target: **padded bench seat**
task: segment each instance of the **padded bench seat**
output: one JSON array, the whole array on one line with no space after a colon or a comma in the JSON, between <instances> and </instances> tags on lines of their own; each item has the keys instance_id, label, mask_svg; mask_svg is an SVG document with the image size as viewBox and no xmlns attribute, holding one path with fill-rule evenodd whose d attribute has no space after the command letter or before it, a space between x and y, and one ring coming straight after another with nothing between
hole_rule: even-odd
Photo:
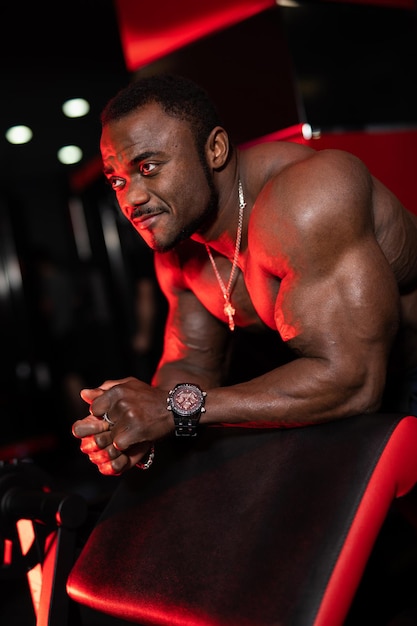
<instances>
[{"instance_id":1,"label":"padded bench seat","mask_svg":"<svg viewBox=\"0 0 417 626\"><path fill-rule=\"evenodd\" d=\"M70 598L95 610L145 626L337 626L343 624L375 542L392 502L410 491L417 481L417 417L402 415L375 414L357 416L335 422L292 429L253 430L240 428L206 428L192 441L183 442L172 438L157 443L154 465L147 471L132 470L119 479L120 483L76 561L66 585Z\"/></svg>"}]
</instances>

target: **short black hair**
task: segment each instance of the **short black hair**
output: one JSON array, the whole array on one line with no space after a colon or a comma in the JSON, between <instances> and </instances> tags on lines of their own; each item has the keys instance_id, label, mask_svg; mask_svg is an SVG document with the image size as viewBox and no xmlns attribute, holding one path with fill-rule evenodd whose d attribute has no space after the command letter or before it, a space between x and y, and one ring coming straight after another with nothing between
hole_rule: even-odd
<instances>
[{"instance_id":1,"label":"short black hair","mask_svg":"<svg viewBox=\"0 0 417 626\"><path fill-rule=\"evenodd\" d=\"M150 103L158 103L167 114L189 123L194 137L200 158L203 156L207 138L214 127L223 125L215 105L205 89L191 80L182 76L174 74L160 74L135 80L117 93L107 104L101 114L101 123L103 127L110 122L119 120L139 108Z\"/></svg>"}]
</instances>

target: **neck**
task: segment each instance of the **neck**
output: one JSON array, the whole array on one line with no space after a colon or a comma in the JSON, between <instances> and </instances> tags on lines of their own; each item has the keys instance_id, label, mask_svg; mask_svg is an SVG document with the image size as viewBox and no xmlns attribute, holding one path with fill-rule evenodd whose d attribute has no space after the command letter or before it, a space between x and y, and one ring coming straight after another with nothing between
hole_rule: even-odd
<instances>
[{"instance_id":1,"label":"neck","mask_svg":"<svg viewBox=\"0 0 417 626\"><path fill-rule=\"evenodd\" d=\"M229 258L232 259L234 254L239 204L238 188L239 178L238 164L237 159L234 159L234 163L229 166L228 170L217 174L218 178L219 198L217 215L215 220L206 231L194 234L192 239L200 243L209 245L212 249ZM244 189L244 180L242 183Z\"/></svg>"}]
</instances>

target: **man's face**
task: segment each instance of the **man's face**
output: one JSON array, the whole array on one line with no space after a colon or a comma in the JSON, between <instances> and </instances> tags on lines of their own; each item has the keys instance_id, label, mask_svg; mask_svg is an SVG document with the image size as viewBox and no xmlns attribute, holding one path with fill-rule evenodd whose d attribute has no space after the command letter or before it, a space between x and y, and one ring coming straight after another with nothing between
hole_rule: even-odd
<instances>
[{"instance_id":1,"label":"man's face","mask_svg":"<svg viewBox=\"0 0 417 626\"><path fill-rule=\"evenodd\" d=\"M188 123L167 115L157 103L151 103L137 110L118 121L112 122L104 127L100 144L105 175L114 189L121 210L137 231L152 249L163 252L171 249L182 240L191 236L202 228L209 218L214 216L217 208L217 197L208 166L201 161Z\"/></svg>"}]
</instances>

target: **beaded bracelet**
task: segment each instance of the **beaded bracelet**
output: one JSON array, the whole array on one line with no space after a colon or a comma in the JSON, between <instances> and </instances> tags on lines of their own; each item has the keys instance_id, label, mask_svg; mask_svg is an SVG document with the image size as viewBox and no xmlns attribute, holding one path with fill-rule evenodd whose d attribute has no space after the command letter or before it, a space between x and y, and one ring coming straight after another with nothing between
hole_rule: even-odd
<instances>
[{"instance_id":1,"label":"beaded bracelet","mask_svg":"<svg viewBox=\"0 0 417 626\"><path fill-rule=\"evenodd\" d=\"M148 453L148 457L146 461L144 462L140 462L136 464L136 467L142 470L146 470L150 468L154 460L155 453L155 449L153 444Z\"/></svg>"}]
</instances>

